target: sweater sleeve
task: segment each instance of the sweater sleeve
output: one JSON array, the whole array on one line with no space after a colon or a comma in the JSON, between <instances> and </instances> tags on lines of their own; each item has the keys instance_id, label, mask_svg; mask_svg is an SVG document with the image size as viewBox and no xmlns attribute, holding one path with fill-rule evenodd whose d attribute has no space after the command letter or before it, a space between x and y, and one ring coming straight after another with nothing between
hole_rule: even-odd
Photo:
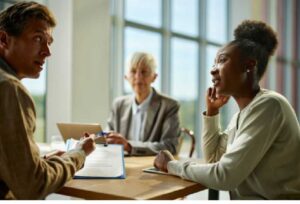
<instances>
[{"instance_id":1,"label":"sweater sleeve","mask_svg":"<svg viewBox=\"0 0 300 204\"><path fill-rule=\"evenodd\" d=\"M228 136L225 132L221 132L220 121L219 123L220 118L220 114L210 117L203 114L203 121L202 140L202 149L204 157L205 162L209 163L213 163L219 161L221 157L226 151L227 142Z\"/></svg>"},{"instance_id":2,"label":"sweater sleeve","mask_svg":"<svg viewBox=\"0 0 300 204\"><path fill-rule=\"evenodd\" d=\"M225 190L233 190L248 177L261 160L279 134L280 129L282 129L282 119L283 121L282 111L279 103L274 100L267 100L262 102L261 102L246 113L245 117L241 120L239 129L236 133L235 139L227 150L223 155L218 162L207 164L200 164L193 162L184 162L172 161L168 163L168 171L172 174L180 176L186 179L198 182L210 188Z\"/></svg>"},{"instance_id":3,"label":"sweater sleeve","mask_svg":"<svg viewBox=\"0 0 300 204\"><path fill-rule=\"evenodd\" d=\"M55 192L65 184L65 182L71 179L77 170L82 167L86 156L79 151L73 151L66 153L61 157L55 156L47 160L40 158L39 154L39 150L33 139L33 135L35 124L35 112L32 100L23 87L17 82L12 83L7 81L0 84L0 96L1 94L0 107L1 116L0 123L0 130L1 134L0 139L0 178L6 185L15 198L20 199L43 199L49 194Z\"/></svg>"}]
</instances>

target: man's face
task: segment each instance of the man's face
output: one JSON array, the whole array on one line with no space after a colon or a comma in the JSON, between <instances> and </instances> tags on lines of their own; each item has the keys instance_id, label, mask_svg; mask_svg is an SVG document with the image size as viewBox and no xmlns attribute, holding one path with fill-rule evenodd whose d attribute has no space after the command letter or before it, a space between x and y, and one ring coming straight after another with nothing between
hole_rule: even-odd
<instances>
[{"instance_id":1,"label":"man's face","mask_svg":"<svg viewBox=\"0 0 300 204\"><path fill-rule=\"evenodd\" d=\"M22 32L19 36L9 36L8 34L6 48L4 54L5 59L10 66L15 70L19 79L26 78L24 77L33 78L38 78L43 68L42 67L45 62L46 58L51 55L49 46L50 46L53 40L52 37L52 29L46 21L36 19L32 19L27 22L27 24Z\"/></svg>"}]
</instances>

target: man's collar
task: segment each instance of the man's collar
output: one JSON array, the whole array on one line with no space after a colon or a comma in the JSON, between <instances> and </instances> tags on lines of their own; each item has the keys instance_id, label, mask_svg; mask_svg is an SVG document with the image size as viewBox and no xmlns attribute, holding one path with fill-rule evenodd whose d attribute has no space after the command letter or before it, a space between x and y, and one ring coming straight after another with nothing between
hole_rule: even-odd
<instances>
[{"instance_id":1,"label":"man's collar","mask_svg":"<svg viewBox=\"0 0 300 204\"><path fill-rule=\"evenodd\" d=\"M15 70L12 69L3 58L0 57L0 68L10 74L16 77L17 78L18 78L17 76L17 72L16 74Z\"/></svg>"}]
</instances>

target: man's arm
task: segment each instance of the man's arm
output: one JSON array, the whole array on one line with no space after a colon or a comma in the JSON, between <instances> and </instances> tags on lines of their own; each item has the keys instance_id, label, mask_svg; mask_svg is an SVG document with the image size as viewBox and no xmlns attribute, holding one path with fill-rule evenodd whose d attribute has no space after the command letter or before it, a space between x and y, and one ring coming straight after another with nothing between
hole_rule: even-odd
<instances>
[{"instance_id":1,"label":"man's arm","mask_svg":"<svg viewBox=\"0 0 300 204\"><path fill-rule=\"evenodd\" d=\"M66 153L61 157L55 156L47 160L40 158L38 148L33 139L33 135L35 124L35 112L32 100L27 94L23 87L17 83L4 82L0 84L0 93L1 97L0 104L1 119L0 124L0 130L1 134L0 141L0 165L1 178L11 191L16 198L21 199L43 199L49 194L56 191L63 186L65 182L72 178L75 172L82 167L86 156L80 151L74 151Z\"/></svg>"}]
</instances>

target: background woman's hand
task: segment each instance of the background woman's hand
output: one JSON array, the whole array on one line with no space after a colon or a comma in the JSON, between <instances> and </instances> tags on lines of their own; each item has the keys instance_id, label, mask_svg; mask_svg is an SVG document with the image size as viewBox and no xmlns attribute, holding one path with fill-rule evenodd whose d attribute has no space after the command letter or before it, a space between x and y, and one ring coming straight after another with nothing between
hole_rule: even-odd
<instances>
[{"instance_id":1,"label":"background woman's hand","mask_svg":"<svg viewBox=\"0 0 300 204\"><path fill-rule=\"evenodd\" d=\"M206 104L207 108L206 113L207 116L211 116L215 115L219 113L219 109L228 102L228 101L230 97L228 96L217 95L215 87L209 87L206 94Z\"/></svg>"},{"instance_id":2,"label":"background woman's hand","mask_svg":"<svg viewBox=\"0 0 300 204\"><path fill-rule=\"evenodd\" d=\"M132 148L130 144L126 139L126 138L121 135L120 133L114 132L110 132L107 136L106 138L106 142L109 144L122 144L124 146L124 150L125 150L130 153L131 152L131 148Z\"/></svg>"}]
</instances>

